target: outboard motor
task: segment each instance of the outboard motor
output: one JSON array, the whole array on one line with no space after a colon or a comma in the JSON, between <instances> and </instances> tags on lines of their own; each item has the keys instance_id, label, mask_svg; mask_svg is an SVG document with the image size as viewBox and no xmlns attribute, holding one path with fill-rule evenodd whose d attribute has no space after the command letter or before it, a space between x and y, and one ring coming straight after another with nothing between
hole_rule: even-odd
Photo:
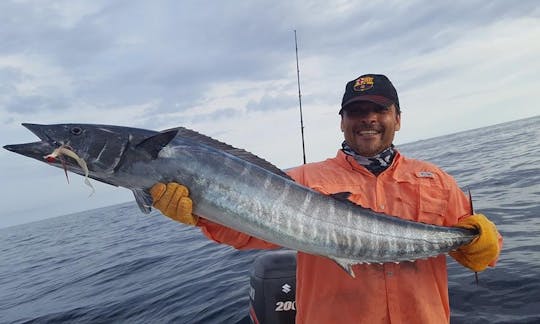
<instances>
[{"instance_id":1,"label":"outboard motor","mask_svg":"<svg viewBox=\"0 0 540 324\"><path fill-rule=\"evenodd\" d=\"M296 251L282 250L269 252L259 256L255 260L250 273L250 315L251 323L258 324L290 324L295 323L296 307L295 295L296 287Z\"/></svg>"}]
</instances>

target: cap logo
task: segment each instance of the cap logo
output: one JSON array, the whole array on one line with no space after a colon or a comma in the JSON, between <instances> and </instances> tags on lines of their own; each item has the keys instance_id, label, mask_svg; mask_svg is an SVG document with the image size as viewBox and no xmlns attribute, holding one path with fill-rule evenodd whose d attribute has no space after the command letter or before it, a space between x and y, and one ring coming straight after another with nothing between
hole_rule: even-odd
<instances>
[{"instance_id":1,"label":"cap logo","mask_svg":"<svg viewBox=\"0 0 540 324\"><path fill-rule=\"evenodd\" d=\"M354 91L365 91L370 89L373 88L374 84L374 78L372 77L361 77L356 80L354 85L353 87Z\"/></svg>"}]
</instances>

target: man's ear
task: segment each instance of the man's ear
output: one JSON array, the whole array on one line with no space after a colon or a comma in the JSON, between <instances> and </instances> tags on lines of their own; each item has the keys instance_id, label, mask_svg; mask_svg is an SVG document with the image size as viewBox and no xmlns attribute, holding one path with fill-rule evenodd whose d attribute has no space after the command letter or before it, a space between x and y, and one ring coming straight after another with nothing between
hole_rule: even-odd
<instances>
[{"instance_id":1,"label":"man's ear","mask_svg":"<svg viewBox=\"0 0 540 324\"><path fill-rule=\"evenodd\" d=\"M401 114L402 113L398 112L397 107L396 108L394 104L394 108L396 113L396 124L395 131L399 131L401 127Z\"/></svg>"},{"instance_id":2,"label":"man's ear","mask_svg":"<svg viewBox=\"0 0 540 324\"><path fill-rule=\"evenodd\" d=\"M397 122L396 126L395 131L399 131L401 127L401 114L397 114L396 117Z\"/></svg>"}]
</instances>

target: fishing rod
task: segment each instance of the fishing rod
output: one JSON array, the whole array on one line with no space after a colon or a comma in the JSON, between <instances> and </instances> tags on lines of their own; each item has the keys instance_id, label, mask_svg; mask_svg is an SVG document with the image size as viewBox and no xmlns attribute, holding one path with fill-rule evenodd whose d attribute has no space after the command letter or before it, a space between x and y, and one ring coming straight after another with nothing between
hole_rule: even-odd
<instances>
[{"instance_id":1,"label":"fishing rod","mask_svg":"<svg viewBox=\"0 0 540 324\"><path fill-rule=\"evenodd\" d=\"M470 212L471 216L475 214L473 205L473 201L471 191L469 188L468 192L470 207ZM475 271L475 277L476 285L480 284L479 283L478 272Z\"/></svg>"},{"instance_id":2,"label":"fishing rod","mask_svg":"<svg viewBox=\"0 0 540 324\"><path fill-rule=\"evenodd\" d=\"M298 94L299 102L300 120L300 124L302 143L303 160L303 164L306 164L305 143L304 140L304 127L303 123L302 102L301 97L300 80L300 76L299 65L298 54L297 35L296 30L294 30L295 40L296 61L297 73Z\"/></svg>"}]
</instances>

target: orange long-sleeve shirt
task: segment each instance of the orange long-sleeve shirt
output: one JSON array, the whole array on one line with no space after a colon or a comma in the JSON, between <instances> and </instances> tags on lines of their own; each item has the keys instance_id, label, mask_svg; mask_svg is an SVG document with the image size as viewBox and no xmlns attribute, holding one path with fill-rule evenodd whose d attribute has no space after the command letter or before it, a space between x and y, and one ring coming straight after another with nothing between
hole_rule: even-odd
<instances>
[{"instance_id":1,"label":"orange long-sleeve shirt","mask_svg":"<svg viewBox=\"0 0 540 324\"><path fill-rule=\"evenodd\" d=\"M450 315L448 293L448 281L445 255L413 262L391 263L354 266L355 278L351 277L328 258L298 252L296 297L297 309L296 323L448 323ZM470 215L469 201L460 189L453 178L433 165L425 162L406 158L398 153L390 167L376 177L341 150L336 157L325 161L304 165L290 171L289 175L297 182L325 194L348 192L352 194L349 199L362 206L400 218L438 225L451 226L457 223L460 218ZM228 244L238 249L265 248L276 248L276 245L247 235L201 218L198 224L206 236L218 242Z\"/></svg>"}]
</instances>

